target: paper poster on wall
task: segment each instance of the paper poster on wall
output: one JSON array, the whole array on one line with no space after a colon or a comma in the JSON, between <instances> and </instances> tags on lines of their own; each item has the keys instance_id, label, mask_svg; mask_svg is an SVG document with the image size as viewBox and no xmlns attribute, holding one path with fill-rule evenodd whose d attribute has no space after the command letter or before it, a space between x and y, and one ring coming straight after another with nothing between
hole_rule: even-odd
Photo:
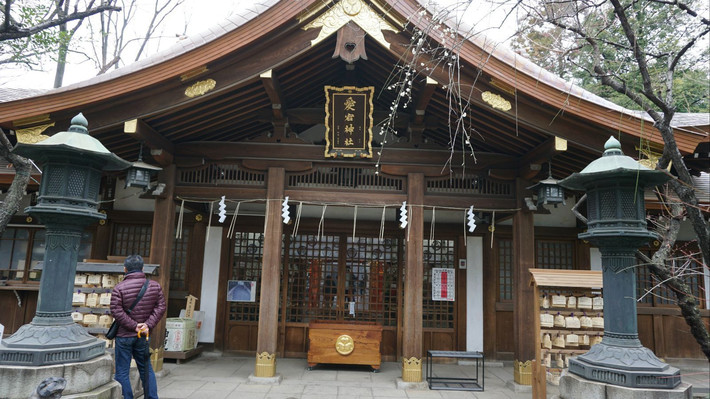
<instances>
[{"instance_id":1,"label":"paper poster on wall","mask_svg":"<svg viewBox=\"0 0 710 399\"><path fill-rule=\"evenodd\" d=\"M0 342L1 344L4 332L4 325L0 324Z\"/></svg>"},{"instance_id":2,"label":"paper poster on wall","mask_svg":"<svg viewBox=\"0 0 710 399\"><path fill-rule=\"evenodd\" d=\"M437 301L454 301L455 295L455 269L451 268L432 268L432 300Z\"/></svg>"},{"instance_id":3,"label":"paper poster on wall","mask_svg":"<svg viewBox=\"0 0 710 399\"><path fill-rule=\"evenodd\" d=\"M255 302L256 288L256 281L229 280L228 285L227 301L234 302Z\"/></svg>"}]
</instances>

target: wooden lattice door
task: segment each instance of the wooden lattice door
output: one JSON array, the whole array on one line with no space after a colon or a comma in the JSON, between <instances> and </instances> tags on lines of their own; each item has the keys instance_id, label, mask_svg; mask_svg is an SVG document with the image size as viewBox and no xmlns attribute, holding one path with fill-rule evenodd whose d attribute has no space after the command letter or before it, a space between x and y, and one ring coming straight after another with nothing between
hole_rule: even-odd
<instances>
[{"instance_id":1,"label":"wooden lattice door","mask_svg":"<svg viewBox=\"0 0 710 399\"><path fill-rule=\"evenodd\" d=\"M401 303L400 292L402 274L400 264L401 253L400 240L393 238L362 237L343 234L335 235L300 234L284 240L288 249L284 255L284 273L282 281L282 302L280 330L281 346L287 355L302 356L306 351L307 324L312 320L365 321L374 321L382 324L384 329L383 355L396 356L399 319Z\"/></svg>"}]
</instances>

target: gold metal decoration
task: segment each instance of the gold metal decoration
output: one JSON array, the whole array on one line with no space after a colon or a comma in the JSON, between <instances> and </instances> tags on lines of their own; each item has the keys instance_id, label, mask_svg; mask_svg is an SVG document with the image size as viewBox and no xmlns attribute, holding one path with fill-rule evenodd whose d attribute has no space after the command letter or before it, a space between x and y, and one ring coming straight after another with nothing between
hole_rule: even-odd
<instances>
[{"instance_id":1,"label":"gold metal decoration","mask_svg":"<svg viewBox=\"0 0 710 399\"><path fill-rule=\"evenodd\" d=\"M532 361L530 360L523 362L516 360L514 362L514 381L521 385L532 385Z\"/></svg>"},{"instance_id":2,"label":"gold metal decoration","mask_svg":"<svg viewBox=\"0 0 710 399\"><path fill-rule=\"evenodd\" d=\"M203 220L203 215L199 214L195 215L195 219L198 223L199 222Z\"/></svg>"},{"instance_id":3,"label":"gold metal decoration","mask_svg":"<svg viewBox=\"0 0 710 399\"><path fill-rule=\"evenodd\" d=\"M257 377L274 377L276 369L276 358L275 354L270 354L267 352L263 352L256 355L256 362L254 376Z\"/></svg>"},{"instance_id":4,"label":"gold metal decoration","mask_svg":"<svg viewBox=\"0 0 710 399\"><path fill-rule=\"evenodd\" d=\"M362 0L342 0L334 5L314 20L306 25L303 29L308 30L314 28L321 28L318 37L311 42L312 47L313 46L337 31L348 22L353 21L374 39L387 48L389 48L389 44L385 39L382 30L388 30L396 33L400 31L387 21ZM310 13L302 17L302 20L313 14Z\"/></svg>"},{"instance_id":5,"label":"gold metal decoration","mask_svg":"<svg viewBox=\"0 0 710 399\"><path fill-rule=\"evenodd\" d=\"M353 352L354 348L354 340L348 335L343 334L339 336L336 340L335 347L337 352L342 355L348 355Z\"/></svg>"},{"instance_id":6,"label":"gold metal decoration","mask_svg":"<svg viewBox=\"0 0 710 399\"><path fill-rule=\"evenodd\" d=\"M205 80L199 81L188 87L185 91L185 95L192 98L203 95L208 92L212 90L216 87L216 81L212 79Z\"/></svg>"},{"instance_id":7,"label":"gold metal decoration","mask_svg":"<svg viewBox=\"0 0 710 399\"><path fill-rule=\"evenodd\" d=\"M499 95L486 91L482 93L482 99L493 108L498 109L504 111L509 111L512 107L511 103Z\"/></svg>"},{"instance_id":8,"label":"gold metal decoration","mask_svg":"<svg viewBox=\"0 0 710 399\"><path fill-rule=\"evenodd\" d=\"M415 357L408 358L403 358L402 367L402 380L405 382L422 382L422 360Z\"/></svg>"},{"instance_id":9,"label":"gold metal decoration","mask_svg":"<svg viewBox=\"0 0 710 399\"><path fill-rule=\"evenodd\" d=\"M495 226L491 225L488 226L488 231L492 233L495 231Z\"/></svg>"},{"instance_id":10,"label":"gold metal decoration","mask_svg":"<svg viewBox=\"0 0 710 399\"><path fill-rule=\"evenodd\" d=\"M18 129L15 132L17 139L18 143L23 143L34 144L42 141L50 137L50 136L40 134L50 127L55 125L54 121L53 123L45 124L28 128Z\"/></svg>"},{"instance_id":11,"label":"gold metal decoration","mask_svg":"<svg viewBox=\"0 0 710 399\"><path fill-rule=\"evenodd\" d=\"M150 357L152 366L154 371L162 371L163 367L164 352L164 348L162 347L156 349L150 349Z\"/></svg>"},{"instance_id":12,"label":"gold metal decoration","mask_svg":"<svg viewBox=\"0 0 710 399\"><path fill-rule=\"evenodd\" d=\"M351 157L372 158L373 154L372 147L373 105L374 87L370 86L361 88L350 86L341 87L325 86L326 103L325 108L325 123L326 129L325 136L326 142L325 157Z\"/></svg>"},{"instance_id":13,"label":"gold metal decoration","mask_svg":"<svg viewBox=\"0 0 710 399\"><path fill-rule=\"evenodd\" d=\"M31 216L27 216L26 219L26 223L32 223L33 219Z\"/></svg>"},{"instance_id":14,"label":"gold metal decoration","mask_svg":"<svg viewBox=\"0 0 710 399\"><path fill-rule=\"evenodd\" d=\"M640 154L645 156L645 159L641 159L637 162L642 165L654 171L658 162L662 155L662 153L656 152L649 148L642 148L636 147ZM672 161L670 161L666 170L670 171L672 165Z\"/></svg>"}]
</instances>

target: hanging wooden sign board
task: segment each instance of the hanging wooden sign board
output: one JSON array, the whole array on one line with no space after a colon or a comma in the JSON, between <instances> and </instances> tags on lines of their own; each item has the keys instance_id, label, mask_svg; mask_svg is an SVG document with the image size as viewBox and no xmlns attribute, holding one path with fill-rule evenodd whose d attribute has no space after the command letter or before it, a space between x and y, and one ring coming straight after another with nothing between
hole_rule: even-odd
<instances>
[{"instance_id":1,"label":"hanging wooden sign board","mask_svg":"<svg viewBox=\"0 0 710 399\"><path fill-rule=\"evenodd\" d=\"M347 86L343 87L325 86L326 103L325 108L326 116L325 120L326 132L325 136L326 140L325 157L351 157L372 158L372 149L373 103L374 87L360 87Z\"/></svg>"}]
</instances>

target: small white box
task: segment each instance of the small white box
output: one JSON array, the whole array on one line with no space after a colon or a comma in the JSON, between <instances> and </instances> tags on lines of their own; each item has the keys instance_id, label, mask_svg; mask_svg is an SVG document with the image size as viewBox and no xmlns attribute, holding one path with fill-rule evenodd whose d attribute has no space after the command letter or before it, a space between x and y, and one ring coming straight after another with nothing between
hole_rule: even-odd
<instances>
[{"instance_id":1,"label":"small white box","mask_svg":"<svg viewBox=\"0 0 710 399\"><path fill-rule=\"evenodd\" d=\"M196 324L194 320L182 318L168 318L166 321L166 335L164 343L164 351L186 351L194 349L196 346Z\"/></svg>"},{"instance_id":2,"label":"small white box","mask_svg":"<svg viewBox=\"0 0 710 399\"><path fill-rule=\"evenodd\" d=\"M204 321L205 317L205 311L193 311L193 315L192 319L196 322L196 344L201 341L201 327ZM181 318L185 318L186 309L181 309L179 317Z\"/></svg>"}]
</instances>

